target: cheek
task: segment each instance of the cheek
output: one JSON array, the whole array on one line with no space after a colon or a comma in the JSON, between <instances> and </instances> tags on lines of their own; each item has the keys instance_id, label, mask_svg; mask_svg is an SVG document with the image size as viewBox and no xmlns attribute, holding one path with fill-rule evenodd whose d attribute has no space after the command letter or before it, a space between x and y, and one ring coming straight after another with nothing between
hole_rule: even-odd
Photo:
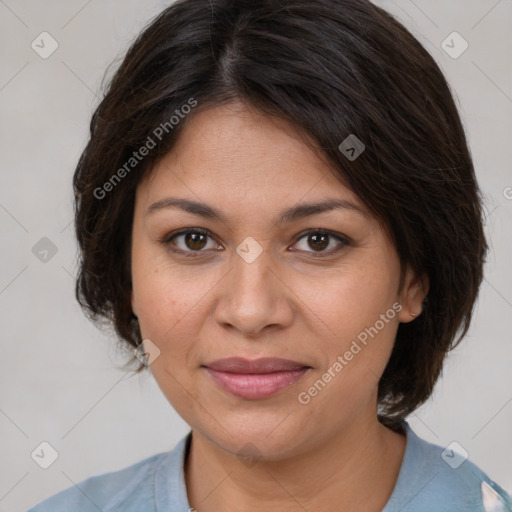
<instances>
[{"instance_id":1,"label":"cheek","mask_svg":"<svg viewBox=\"0 0 512 512\"><path fill-rule=\"evenodd\" d=\"M149 258L145 263L132 270L134 297L137 303L139 323L143 339L149 339L159 348L159 354L150 365L150 370L163 394L181 416L188 419L193 418L194 406L197 392L191 384L191 377L194 367L194 345L197 341L204 318L201 320L201 299L204 294L197 279L188 279L181 275L177 267L170 268L168 264L153 264Z\"/></svg>"},{"instance_id":2,"label":"cheek","mask_svg":"<svg viewBox=\"0 0 512 512\"><path fill-rule=\"evenodd\" d=\"M194 325L199 328L197 318L200 308L201 293L189 289L181 283L162 278L152 279L147 275L134 293L139 307L139 322L143 336L151 339L155 339L158 344L163 344L163 349L169 346L167 341L178 338L183 338L188 330L194 330Z\"/></svg>"},{"instance_id":3,"label":"cheek","mask_svg":"<svg viewBox=\"0 0 512 512\"><path fill-rule=\"evenodd\" d=\"M213 288L222 276L216 271L194 271L191 266L175 265L149 254L145 261L138 260L132 271L134 298L137 304L139 323L143 339L150 339L159 349L159 355L151 365L150 369L165 396L179 407L186 407L191 397L197 393L190 384L190 380L200 361L201 353L198 341L204 338L204 326L212 312L209 298ZM190 394L182 394L185 388Z\"/></svg>"},{"instance_id":4,"label":"cheek","mask_svg":"<svg viewBox=\"0 0 512 512\"><path fill-rule=\"evenodd\" d=\"M339 268L333 279L315 279L318 293L312 293L311 283L296 280L294 290L307 307L304 311L318 327L312 328L322 341L321 345L325 356L322 366L308 382L312 394L319 397L317 403L335 403L341 407L359 407L374 391L390 356L398 326L398 313L401 307L394 292L398 277L384 265L368 264Z\"/></svg>"},{"instance_id":5,"label":"cheek","mask_svg":"<svg viewBox=\"0 0 512 512\"><path fill-rule=\"evenodd\" d=\"M210 286L206 280L208 273L199 274L190 271L191 266L173 264L170 260L165 251L158 247L153 247L143 240L135 244L132 253L132 273L133 295L143 336L162 341L175 331L179 331L192 320L201 306L201 298Z\"/></svg>"},{"instance_id":6,"label":"cheek","mask_svg":"<svg viewBox=\"0 0 512 512\"><path fill-rule=\"evenodd\" d=\"M301 276L292 280L294 293L299 299L298 304L306 316L310 317L318 328L318 334L327 339L333 340L337 347L356 337L361 331L377 322L381 315L391 308L397 299L395 292L398 277L388 267L370 262L361 261L356 264L344 265L323 275L319 274L305 278ZM388 315L394 316L394 310ZM386 328L381 330L389 331L386 323Z\"/></svg>"},{"instance_id":7,"label":"cheek","mask_svg":"<svg viewBox=\"0 0 512 512\"><path fill-rule=\"evenodd\" d=\"M298 391L303 393L298 397L300 403L317 410L318 414L312 413L312 418L320 414L337 424L355 417L367 408L369 401L375 401L379 381L391 353L398 323L396 309L390 308L384 312L386 321L380 319L361 324L361 318L356 322L338 323L338 335L328 346L324 344L324 349L327 354L327 364L318 369Z\"/></svg>"}]
</instances>

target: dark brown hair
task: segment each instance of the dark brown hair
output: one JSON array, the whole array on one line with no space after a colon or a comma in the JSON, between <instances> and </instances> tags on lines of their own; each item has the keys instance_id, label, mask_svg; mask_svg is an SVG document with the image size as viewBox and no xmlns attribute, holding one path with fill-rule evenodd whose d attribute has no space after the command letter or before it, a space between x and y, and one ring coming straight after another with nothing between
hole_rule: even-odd
<instances>
[{"instance_id":1,"label":"dark brown hair","mask_svg":"<svg viewBox=\"0 0 512 512\"><path fill-rule=\"evenodd\" d=\"M400 324L390 360L379 383L380 420L390 425L413 411L430 396L447 352L458 344L468 329L481 280L487 245L484 235L481 199L465 134L447 82L430 54L393 16L366 0L178 0L156 17L135 40L112 79L90 122L90 138L77 166L74 177L76 234L81 252L76 298L92 320L112 322L120 339L136 348L142 337L130 303L131 284L130 251L135 189L160 158L171 150L188 118L195 113L183 107L197 102L196 110L237 99L263 112L287 120L314 141L345 183L355 192L387 230L397 250L404 271L406 265L429 277L429 290L420 316L410 323ZM366 145L364 153L350 162L337 146L352 133ZM147 155L135 161L133 156L143 146L150 147Z\"/></svg>"}]
</instances>

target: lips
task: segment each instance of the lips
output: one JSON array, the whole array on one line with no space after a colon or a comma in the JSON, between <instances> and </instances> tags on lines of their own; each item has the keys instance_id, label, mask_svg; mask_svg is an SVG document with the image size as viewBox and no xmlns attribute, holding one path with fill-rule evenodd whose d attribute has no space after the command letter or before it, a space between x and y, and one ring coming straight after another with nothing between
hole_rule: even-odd
<instances>
[{"instance_id":1,"label":"lips","mask_svg":"<svg viewBox=\"0 0 512 512\"><path fill-rule=\"evenodd\" d=\"M213 370L230 373L243 374L264 374L278 372L297 370L310 367L304 363L278 358L263 358L254 360L250 360L238 357L234 357L219 360L203 365Z\"/></svg>"},{"instance_id":2,"label":"lips","mask_svg":"<svg viewBox=\"0 0 512 512\"><path fill-rule=\"evenodd\" d=\"M284 388L289 386L299 380L311 367L299 362L276 358L265 358L254 360L249 360L241 358L229 358L215 361L204 366L212 379L221 389L239 398L252 400L265 398L275 394Z\"/></svg>"}]
</instances>

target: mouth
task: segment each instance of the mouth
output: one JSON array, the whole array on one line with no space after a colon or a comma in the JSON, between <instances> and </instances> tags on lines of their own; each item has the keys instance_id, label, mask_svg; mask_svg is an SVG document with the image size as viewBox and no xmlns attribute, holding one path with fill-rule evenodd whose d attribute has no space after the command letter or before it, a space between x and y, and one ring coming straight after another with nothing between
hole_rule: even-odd
<instances>
[{"instance_id":1,"label":"mouth","mask_svg":"<svg viewBox=\"0 0 512 512\"><path fill-rule=\"evenodd\" d=\"M225 391L237 397L251 400L269 397L298 381L312 367L299 362L276 358L265 358L254 360L249 360L241 358L229 358L215 361L203 366L216 384Z\"/></svg>"}]
</instances>

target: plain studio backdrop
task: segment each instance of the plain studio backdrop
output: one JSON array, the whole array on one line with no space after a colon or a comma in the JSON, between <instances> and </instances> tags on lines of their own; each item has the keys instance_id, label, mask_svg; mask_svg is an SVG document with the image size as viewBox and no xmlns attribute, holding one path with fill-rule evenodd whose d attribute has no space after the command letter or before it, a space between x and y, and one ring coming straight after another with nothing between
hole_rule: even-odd
<instances>
[{"instance_id":1,"label":"plain studio backdrop","mask_svg":"<svg viewBox=\"0 0 512 512\"><path fill-rule=\"evenodd\" d=\"M41 500L92 475L121 469L153 454L172 449L189 428L167 402L149 372L131 377L114 367L123 361L123 354L116 351L113 335L104 334L86 320L75 300L76 246L73 233L71 179L77 160L87 140L89 119L99 101L100 83L107 65L122 55L145 24L170 3L161 1L111 0L0 0L0 83L1 141L0 164L2 185L0 191L1 256L0 276L1 348L0 415L1 463L0 470L0 512L22 512ZM512 3L504 0L380 0L375 2L393 13L417 37L441 66L455 94L469 139L478 178L486 200L486 231L491 243L483 285L470 332L446 362L444 373L428 403L407 419L422 438L446 447L456 441L472 460L507 490L512 492L512 236L512 146L511 142L512 108ZM49 443L59 457L45 470L30 455L38 449L52 450L42 442Z\"/></svg>"}]
</instances>

